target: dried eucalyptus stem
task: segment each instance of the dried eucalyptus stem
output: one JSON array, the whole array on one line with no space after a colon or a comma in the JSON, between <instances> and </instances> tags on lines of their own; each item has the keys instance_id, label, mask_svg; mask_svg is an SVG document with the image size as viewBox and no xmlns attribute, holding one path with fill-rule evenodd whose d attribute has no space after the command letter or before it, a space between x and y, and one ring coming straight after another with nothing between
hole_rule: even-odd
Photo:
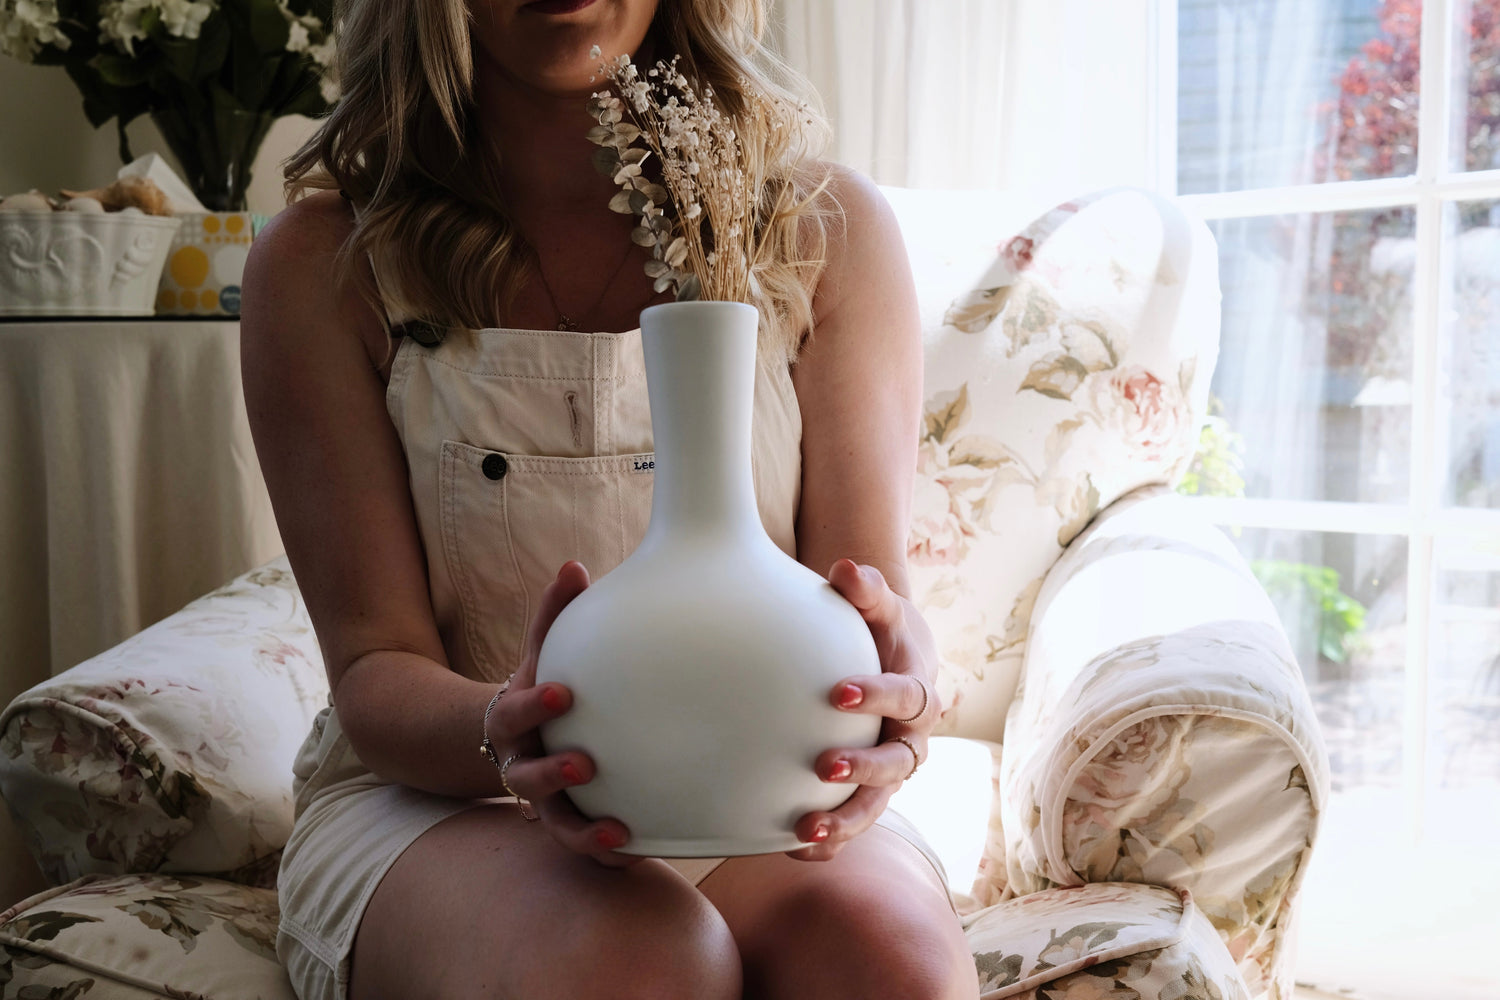
<instances>
[{"instance_id":1,"label":"dried eucalyptus stem","mask_svg":"<svg viewBox=\"0 0 1500 1000\"><path fill-rule=\"evenodd\" d=\"M631 239L653 252L644 269L658 292L672 288L678 300L754 301L760 290L755 276L760 250L761 193L765 188L766 168L760 148L748 148L736 132L733 121L716 106L711 86L700 91L678 68L678 59L659 61L643 75L625 54L603 63L601 69L615 90L593 93L588 110L598 124L587 133L590 140L600 146L593 162L622 188L610 201L610 209L639 218ZM657 159L661 184L650 178L643 168L653 154ZM590 55L599 58L597 46Z\"/></svg>"}]
</instances>

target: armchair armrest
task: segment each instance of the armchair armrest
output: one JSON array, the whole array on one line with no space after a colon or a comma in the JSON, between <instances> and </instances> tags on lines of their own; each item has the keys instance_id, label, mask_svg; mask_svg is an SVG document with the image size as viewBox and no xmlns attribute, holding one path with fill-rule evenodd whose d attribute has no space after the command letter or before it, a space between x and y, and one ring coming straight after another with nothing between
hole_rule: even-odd
<instances>
[{"instance_id":1,"label":"armchair armrest","mask_svg":"<svg viewBox=\"0 0 1500 1000\"><path fill-rule=\"evenodd\" d=\"M1326 794L1329 763L1306 688L1270 601L1229 541L1165 488L1140 491L1111 506L1066 550L1038 594L1022 687L1008 719L1002 778L1009 883L1016 893L1089 882L1131 881L1188 890L1222 935L1254 993L1280 984L1291 994L1284 942Z\"/></svg>"},{"instance_id":2,"label":"armchair armrest","mask_svg":"<svg viewBox=\"0 0 1500 1000\"><path fill-rule=\"evenodd\" d=\"M292 761L328 691L318 646L285 557L245 574L117 646L21 694L0 716L0 791L44 874L56 885L90 873L187 872L216 875L249 884L273 885L278 857L292 826Z\"/></svg>"}]
</instances>

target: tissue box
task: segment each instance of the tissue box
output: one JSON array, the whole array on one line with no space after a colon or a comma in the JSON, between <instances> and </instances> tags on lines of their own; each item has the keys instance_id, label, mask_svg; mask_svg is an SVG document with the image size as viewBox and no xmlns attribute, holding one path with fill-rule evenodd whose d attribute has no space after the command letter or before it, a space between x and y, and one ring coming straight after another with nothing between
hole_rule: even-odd
<instances>
[{"instance_id":1,"label":"tissue box","mask_svg":"<svg viewBox=\"0 0 1500 1000\"><path fill-rule=\"evenodd\" d=\"M0 315L31 316L54 315L151 315L153 296L180 221L175 217L148 216L135 211L100 214L58 211L10 211L0 214Z\"/></svg>"},{"instance_id":2,"label":"tissue box","mask_svg":"<svg viewBox=\"0 0 1500 1000\"><path fill-rule=\"evenodd\" d=\"M183 221L172 244L156 296L156 312L163 315L238 316L240 309L240 288L244 267L255 228L253 215L248 212L209 212L205 213L180 213L175 217Z\"/></svg>"}]
</instances>

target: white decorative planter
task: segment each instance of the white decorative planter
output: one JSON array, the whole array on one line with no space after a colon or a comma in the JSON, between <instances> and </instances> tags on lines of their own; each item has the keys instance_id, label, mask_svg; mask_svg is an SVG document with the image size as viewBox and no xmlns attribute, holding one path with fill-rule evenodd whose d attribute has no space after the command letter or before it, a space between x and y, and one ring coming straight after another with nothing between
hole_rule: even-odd
<instances>
[{"instance_id":1,"label":"white decorative planter","mask_svg":"<svg viewBox=\"0 0 1500 1000\"><path fill-rule=\"evenodd\" d=\"M152 315L158 283L179 220L175 218L123 213L94 214L42 211L0 212L0 315Z\"/></svg>"},{"instance_id":2,"label":"white decorative planter","mask_svg":"<svg viewBox=\"0 0 1500 1000\"><path fill-rule=\"evenodd\" d=\"M574 709L542 730L548 752L579 748L597 763L597 778L568 792L586 816L619 818L632 831L624 852L668 858L770 853L799 847L792 825L806 812L834 808L854 792L853 785L823 783L812 770L816 755L831 747L870 747L878 736L880 719L838 711L828 700L838 679L879 672L878 655L864 619L823 578L781 552L760 525L751 475L751 428L758 314L749 304L691 301L652 307L641 314L656 462L651 521L638 549L574 600L555 621L541 650L537 680L566 683L575 694Z\"/></svg>"}]
</instances>

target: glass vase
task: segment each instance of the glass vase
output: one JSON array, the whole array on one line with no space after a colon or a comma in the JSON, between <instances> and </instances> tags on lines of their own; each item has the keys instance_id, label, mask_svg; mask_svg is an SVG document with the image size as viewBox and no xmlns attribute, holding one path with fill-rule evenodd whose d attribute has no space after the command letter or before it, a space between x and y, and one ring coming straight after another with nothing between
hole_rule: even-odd
<instances>
[{"instance_id":1,"label":"glass vase","mask_svg":"<svg viewBox=\"0 0 1500 1000\"><path fill-rule=\"evenodd\" d=\"M150 115L180 166L184 181L207 209L216 212L244 211L253 162L274 119L269 113L217 108L203 116L190 115L178 107L152 111Z\"/></svg>"}]
</instances>

